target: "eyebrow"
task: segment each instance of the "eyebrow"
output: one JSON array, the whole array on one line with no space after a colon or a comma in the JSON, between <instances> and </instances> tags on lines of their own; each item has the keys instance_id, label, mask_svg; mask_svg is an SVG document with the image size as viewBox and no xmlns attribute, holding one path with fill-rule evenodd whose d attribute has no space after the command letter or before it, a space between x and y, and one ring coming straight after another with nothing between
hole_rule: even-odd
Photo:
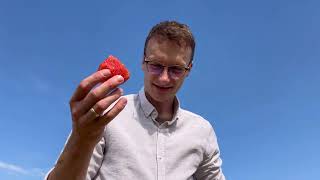
<instances>
[{"instance_id":1,"label":"eyebrow","mask_svg":"<svg viewBox=\"0 0 320 180\"><path fill-rule=\"evenodd\" d=\"M148 61L153 62L159 64L163 66L172 67L176 67L177 66L185 68L187 65L177 64L167 65L161 62L161 59L160 61L161 58L151 58L145 57Z\"/></svg>"}]
</instances>

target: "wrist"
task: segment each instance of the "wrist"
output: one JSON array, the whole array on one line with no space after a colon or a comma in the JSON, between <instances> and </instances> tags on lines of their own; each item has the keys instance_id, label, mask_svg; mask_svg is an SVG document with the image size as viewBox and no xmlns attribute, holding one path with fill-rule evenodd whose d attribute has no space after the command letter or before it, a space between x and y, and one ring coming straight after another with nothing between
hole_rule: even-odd
<instances>
[{"instance_id":1,"label":"wrist","mask_svg":"<svg viewBox=\"0 0 320 180\"><path fill-rule=\"evenodd\" d=\"M92 141L91 141L88 139L83 138L77 133L73 131L72 131L69 141L69 146L73 149L75 149L81 151L92 151L94 148L96 144L96 142Z\"/></svg>"}]
</instances>

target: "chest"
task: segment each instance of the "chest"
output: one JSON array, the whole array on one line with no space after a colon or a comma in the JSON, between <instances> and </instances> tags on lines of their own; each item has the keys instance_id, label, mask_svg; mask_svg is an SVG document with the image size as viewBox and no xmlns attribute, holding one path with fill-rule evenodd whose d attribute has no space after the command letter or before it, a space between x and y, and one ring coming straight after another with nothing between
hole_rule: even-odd
<instances>
[{"instance_id":1,"label":"chest","mask_svg":"<svg viewBox=\"0 0 320 180\"><path fill-rule=\"evenodd\" d=\"M108 171L112 174L115 172L120 172L131 176L144 177L151 179L154 179L154 177L162 175L168 179L175 177L179 174L185 179L189 179L196 170L202 159L202 145L203 141L196 137L198 136L191 131L183 130L178 130L173 127L169 128L160 128L156 126L150 121L144 121L142 122L135 119L131 121L138 121L134 123L126 124L119 122L108 129L108 134L106 139L105 160Z\"/></svg>"}]
</instances>

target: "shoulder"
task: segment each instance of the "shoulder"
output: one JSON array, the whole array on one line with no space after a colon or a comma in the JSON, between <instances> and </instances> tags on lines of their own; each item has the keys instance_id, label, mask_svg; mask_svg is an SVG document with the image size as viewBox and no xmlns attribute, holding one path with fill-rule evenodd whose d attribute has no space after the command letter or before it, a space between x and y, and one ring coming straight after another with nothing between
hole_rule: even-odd
<instances>
[{"instance_id":1,"label":"shoulder","mask_svg":"<svg viewBox=\"0 0 320 180\"><path fill-rule=\"evenodd\" d=\"M180 107L181 113L181 120L183 121L180 121L182 129L190 135L189 141L193 140L194 138L195 145L197 141L198 142L202 150L202 152L204 152L207 154L213 152L217 149L218 149L217 138L216 134L212 125L211 122L206 119L200 115L181 108Z\"/></svg>"},{"instance_id":2,"label":"shoulder","mask_svg":"<svg viewBox=\"0 0 320 180\"><path fill-rule=\"evenodd\" d=\"M211 123L206 119L200 115L190 111L180 108L180 115L183 120L183 124L184 123L189 126L191 126L196 129L202 134L207 135L212 133L213 129L213 127Z\"/></svg>"}]
</instances>

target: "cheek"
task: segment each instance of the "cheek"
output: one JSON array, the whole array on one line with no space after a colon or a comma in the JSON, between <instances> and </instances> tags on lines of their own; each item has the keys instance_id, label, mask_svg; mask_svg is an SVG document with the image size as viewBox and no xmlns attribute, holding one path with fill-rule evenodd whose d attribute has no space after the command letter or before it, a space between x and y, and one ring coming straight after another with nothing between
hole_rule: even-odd
<instances>
[{"instance_id":1,"label":"cheek","mask_svg":"<svg viewBox=\"0 0 320 180\"><path fill-rule=\"evenodd\" d=\"M176 88L179 89L183 83L184 81L184 79L177 81L175 83Z\"/></svg>"},{"instance_id":2,"label":"cheek","mask_svg":"<svg viewBox=\"0 0 320 180\"><path fill-rule=\"evenodd\" d=\"M151 86L152 82L154 81L153 77L146 73L144 73L144 82L145 86Z\"/></svg>"}]
</instances>

